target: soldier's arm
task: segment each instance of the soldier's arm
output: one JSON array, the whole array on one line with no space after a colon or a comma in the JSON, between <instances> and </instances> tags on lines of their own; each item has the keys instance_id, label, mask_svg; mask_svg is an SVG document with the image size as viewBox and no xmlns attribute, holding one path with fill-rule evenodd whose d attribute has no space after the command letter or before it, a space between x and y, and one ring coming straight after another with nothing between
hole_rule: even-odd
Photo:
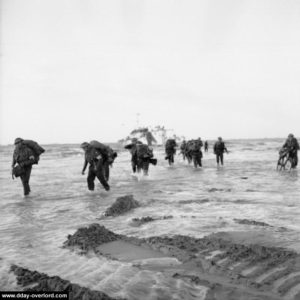
<instances>
[{"instance_id":1,"label":"soldier's arm","mask_svg":"<svg viewBox=\"0 0 300 300\"><path fill-rule=\"evenodd\" d=\"M288 148L288 146L287 141L283 144L282 148Z\"/></svg>"},{"instance_id":2,"label":"soldier's arm","mask_svg":"<svg viewBox=\"0 0 300 300\"><path fill-rule=\"evenodd\" d=\"M11 174L13 180L14 178L14 176L13 169L16 163L16 154L14 150L12 161L11 168Z\"/></svg>"},{"instance_id":3,"label":"soldier's arm","mask_svg":"<svg viewBox=\"0 0 300 300\"><path fill-rule=\"evenodd\" d=\"M16 162L15 158L13 156L11 167L13 168L15 166Z\"/></svg>"},{"instance_id":4,"label":"soldier's arm","mask_svg":"<svg viewBox=\"0 0 300 300\"><path fill-rule=\"evenodd\" d=\"M16 160L18 159L16 159L17 157L15 149L14 151L12 161L11 167L13 168L17 162Z\"/></svg>"},{"instance_id":5,"label":"soldier's arm","mask_svg":"<svg viewBox=\"0 0 300 300\"><path fill-rule=\"evenodd\" d=\"M224 143L224 149L227 154L228 152L228 151Z\"/></svg>"},{"instance_id":6,"label":"soldier's arm","mask_svg":"<svg viewBox=\"0 0 300 300\"><path fill-rule=\"evenodd\" d=\"M85 158L83 167L82 171L82 175L84 175L84 173L88 164L88 162L86 158Z\"/></svg>"}]
</instances>

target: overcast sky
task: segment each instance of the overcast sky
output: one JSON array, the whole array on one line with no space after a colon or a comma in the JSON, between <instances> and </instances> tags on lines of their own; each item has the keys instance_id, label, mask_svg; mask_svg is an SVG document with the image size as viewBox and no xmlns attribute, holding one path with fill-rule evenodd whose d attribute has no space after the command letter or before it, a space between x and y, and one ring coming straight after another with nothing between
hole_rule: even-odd
<instances>
[{"instance_id":1,"label":"overcast sky","mask_svg":"<svg viewBox=\"0 0 300 300\"><path fill-rule=\"evenodd\" d=\"M300 137L300 0L295 0L92 0L1 0L1 119L0 144L12 143L15 137L33 139L43 143L81 142L95 139L105 142L112 142L124 137L136 126L138 113L140 125L163 125L188 138L199 137L205 139L216 138L221 135L224 139L237 138L285 137L291 132Z\"/></svg>"}]
</instances>

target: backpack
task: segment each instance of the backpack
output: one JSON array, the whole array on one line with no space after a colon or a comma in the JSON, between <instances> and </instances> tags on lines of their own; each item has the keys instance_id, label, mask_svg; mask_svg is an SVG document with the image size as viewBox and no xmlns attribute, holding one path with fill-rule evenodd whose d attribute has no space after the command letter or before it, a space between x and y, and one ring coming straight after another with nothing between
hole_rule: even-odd
<instances>
[{"instance_id":1,"label":"backpack","mask_svg":"<svg viewBox=\"0 0 300 300\"><path fill-rule=\"evenodd\" d=\"M138 144L136 145L136 149L137 157L140 158L151 157L153 156L152 152L148 146L149 145L142 144Z\"/></svg>"},{"instance_id":2,"label":"backpack","mask_svg":"<svg viewBox=\"0 0 300 300\"><path fill-rule=\"evenodd\" d=\"M103 155L105 159L107 159L110 164L112 164L114 160L117 156L117 153L110 147L95 140L94 140L90 142L90 145L93 147Z\"/></svg>"},{"instance_id":3,"label":"backpack","mask_svg":"<svg viewBox=\"0 0 300 300\"><path fill-rule=\"evenodd\" d=\"M90 142L90 145L101 152L101 154L108 156L109 149L110 147L95 140L94 140Z\"/></svg>"},{"instance_id":4,"label":"backpack","mask_svg":"<svg viewBox=\"0 0 300 300\"><path fill-rule=\"evenodd\" d=\"M172 148L176 146L176 142L175 139L169 139L167 140L165 145L166 149Z\"/></svg>"},{"instance_id":5,"label":"backpack","mask_svg":"<svg viewBox=\"0 0 300 300\"><path fill-rule=\"evenodd\" d=\"M201 143L200 145L199 141L195 140L193 140L189 142L189 146L188 147L189 151L196 152L200 151L201 147Z\"/></svg>"},{"instance_id":6,"label":"backpack","mask_svg":"<svg viewBox=\"0 0 300 300\"><path fill-rule=\"evenodd\" d=\"M42 147L36 142L32 140L25 140L24 139L23 144L30 148L33 152L35 157L35 164L38 164L39 158L40 155L45 152L45 149Z\"/></svg>"}]
</instances>

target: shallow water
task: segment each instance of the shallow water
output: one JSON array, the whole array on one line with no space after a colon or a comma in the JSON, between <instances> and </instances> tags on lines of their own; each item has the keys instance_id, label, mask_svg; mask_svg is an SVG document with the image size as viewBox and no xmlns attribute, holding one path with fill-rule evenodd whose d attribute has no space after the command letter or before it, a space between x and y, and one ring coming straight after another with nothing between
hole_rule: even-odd
<instances>
[{"instance_id":1,"label":"shallow water","mask_svg":"<svg viewBox=\"0 0 300 300\"><path fill-rule=\"evenodd\" d=\"M276 166L278 151L284 140L237 140L226 143L230 153L225 156L225 166L217 168L211 149L204 156L202 169L195 169L184 161L177 154L174 167L169 167L164 159L163 148L155 148L154 152L159 161L157 167L150 166L150 176L132 176L129 152L121 151L111 171L111 192L105 192L98 182L94 192L88 192L86 185L86 176L80 175L84 156L77 145L45 145L46 152L42 155L39 165L33 167L31 179L32 194L28 198L23 198L21 182L17 179L11 180L10 173L12 147L0 147L1 156L0 225L0 290L17 289L14 277L8 273L9 264L13 263L51 275L56 275L81 285L106 292L112 296L122 296L131 299L201 299L205 296L206 288L189 284L182 280L170 278L159 272L140 270L125 262L111 261L91 255L85 257L61 248L68 234L74 233L77 228L97 222L117 233L141 237L181 234L199 237L215 232L224 231L240 231L249 230L256 232L268 242L276 246L288 247L300 252L300 188L299 171L276 172ZM111 218L102 218L104 210L113 203L116 198L131 193L142 206L122 216ZM140 218L144 216L159 217L172 215L173 218L146 223L140 227L132 226L132 218ZM234 223L234 218L254 220L269 223L272 227L252 226Z\"/></svg>"}]
</instances>

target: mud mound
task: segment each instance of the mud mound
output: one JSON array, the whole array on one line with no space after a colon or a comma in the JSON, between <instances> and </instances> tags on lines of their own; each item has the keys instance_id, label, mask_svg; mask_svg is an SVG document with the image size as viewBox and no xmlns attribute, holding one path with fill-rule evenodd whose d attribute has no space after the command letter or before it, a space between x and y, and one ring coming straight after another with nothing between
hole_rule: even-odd
<instances>
[{"instance_id":1,"label":"mud mound","mask_svg":"<svg viewBox=\"0 0 300 300\"><path fill-rule=\"evenodd\" d=\"M120 236L110 231L103 226L97 224L93 224L88 227L83 228L79 228L73 235L68 235L67 239L64 243L64 248L69 247L79 247L85 253L91 250L95 250L96 247L102 244L114 241L120 238Z\"/></svg>"},{"instance_id":2,"label":"mud mound","mask_svg":"<svg viewBox=\"0 0 300 300\"><path fill-rule=\"evenodd\" d=\"M194 253L205 250L206 251L220 250L223 254L218 256L230 258L234 261L242 259L246 259L249 261L264 261L271 265L285 261L298 255L293 251L275 247L267 247L259 245L247 245L237 244L218 238L209 236L199 239L186 236L176 235L172 237L151 237L146 239L146 243L158 245L169 246L175 249L180 249L191 255Z\"/></svg>"},{"instance_id":3,"label":"mud mound","mask_svg":"<svg viewBox=\"0 0 300 300\"><path fill-rule=\"evenodd\" d=\"M140 226L146 223L152 222L156 220L157 219L148 216L147 217L137 218L133 218L132 220L132 224L130 225L136 226Z\"/></svg>"},{"instance_id":4,"label":"mud mound","mask_svg":"<svg viewBox=\"0 0 300 300\"><path fill-rule=\"evenodd\" d=\"M159 220L164 220L173 218L173 216L167 216L152 218L154 217L146 216L148 217L137 218L133 218L132 220L132 224L130 225L135 226L140 226L146 223L147 223Z\"/></svg>"},{"instance_id":5,"label":"mud mound","mask_svg":"<svg viewBox=\"0 0 300 300\"><path fill-rule=\"evenodd\" d=\"M174 276L184 279L185 278L196 284L204 285L210 288L208 293L206 299L221 300L227 299L234 300L266 299L270 300L279 299L300 299L300 257L296 252L282 248L272 247L267 247L255 244L248 245L238 244L211 236L198 239L191 237L177 235L172 237L153 237L146 239L147 244L151 245L156 249L174 256L186 264L193 267L189 270L179 270Z\"/></svg>"},{"instance_id":6,"label":"mud mound","mask_svg":"<svg viewBox=\"0 0 300 300\"><path fill-rule=\"evenodd\" d=\"M112 205L112 206L107 209L104 214L106 216L117 216L122 214L130 210L140 206L139 202L134 199L133 196L134 195L128 195L121 197L117 198L115 202Z\"/></svg>"},{"instance_id":7,"label":"mud mound","mask_svg":"<svg viewBox=\"0 0 300 300\"><path fill-rule=\"evenodd\" d=\"M253 220L243 219L233 219L235 223L248 225L263 226L270 227L274 227L264 222L257 221Z\"/></svg>"},{"instance_id":8,"label":"mud mound","mask_svg":"<svg viewBox=\"0 0 300 300\"><path fill-rule=\"evenodd\" d=\"M51 277L43 273L40 273L36 271L31 271L27 269L13 265L11 267L11 271L16 275L18 284L24 287L24 291L28 291L49 292L54 291L58 292L69 291L69 300L80 300L84 299L95 300L117 300L100 291L91 290L87 288L71 283L70 281L64 280L57 276L53 276ZM29 284L32 287L26 288Z\"/></svg>"}]
</instances>

